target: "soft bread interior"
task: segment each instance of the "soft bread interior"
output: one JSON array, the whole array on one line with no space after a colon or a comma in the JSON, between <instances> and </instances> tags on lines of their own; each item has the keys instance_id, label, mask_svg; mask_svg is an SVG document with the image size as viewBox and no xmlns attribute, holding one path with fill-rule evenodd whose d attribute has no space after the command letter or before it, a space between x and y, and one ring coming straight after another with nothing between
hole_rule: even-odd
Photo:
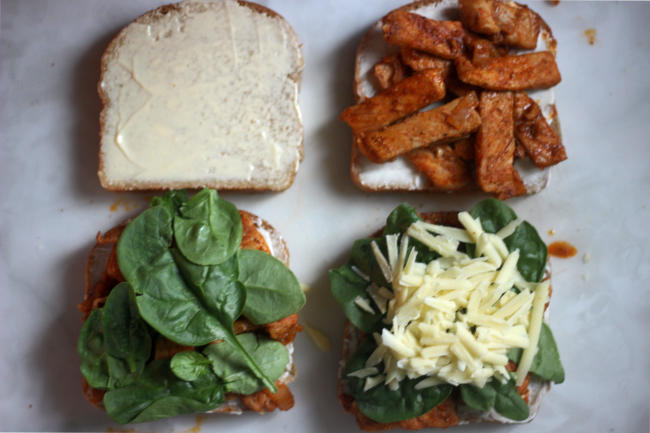
<instances>
[{"instance_id":1,"label":"soft bread interior","mask_svg":"<svg viewBox=\"0 0 650 433\"><path fill-rule=\"evenodd\" d=\"M428 179L403 157L381 164L373 163L360 153L353 142L351 156L351 175L356 184L362 189L372 191L422 191L435 190ZM363 37L357 49L354 87L355 99L357 103L378 93L373 78L373 66L385 56L399 52L399 48L387 44L384 39L380 20L373 24ZM426 0L412 3L399 8L434 19L441 20L457 19L457 0ZM525 185L528 194L539 192L548 184L550 177L550 168L542 169L536 167L527 159L517 159L515 165ZM555 97L552 88L527 92L539 103L545 117L555 131L560 134L555 105ZM555 52L555 40L547 24L541 19L541 31L535 51L551 50Z\"/></svg>"},{"instance_id":2,"label":"soft bread interior","mask_svg":"<svg viewBox=\"0 0 650 433\"><path fill-rule=\"evenodd\" d=\"M303 61L298 40L289 24L275 12L252 3L222 0L208 3L181 2L148 12L124 28L110 44L103 56L99 92L104 104L101 117L99 177L104 187L112 190L192 188L208 187L224 189L281 190L291 185L302 156L303 129L297 99Z\"/></svg>"}]
</instances>

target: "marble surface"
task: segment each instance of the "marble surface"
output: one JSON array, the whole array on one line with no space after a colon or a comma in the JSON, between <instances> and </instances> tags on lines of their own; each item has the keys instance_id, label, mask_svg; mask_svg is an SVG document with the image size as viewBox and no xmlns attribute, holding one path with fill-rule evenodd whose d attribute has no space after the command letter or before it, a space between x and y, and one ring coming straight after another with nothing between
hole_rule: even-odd
<instances>
[{"instance_id":1,"label":"marble surface","mask_svg":"<svg viewBox=\"0 0 650 433\"><path fill-rule=\"evenodd\" d=\"M96 177L99 103L96 91L100 54L113 35L133 18L161 3L155 0L119 1L3 1L1 5L0 88L0 341L0 429L11 431L105 431L118 428L105 414L90 406L81 395L76 342L81 324L76 306L82 296L84 262L98 230L105 230L145 207L148 193L113 193L102 190ZM568 240L580 253L572 259L552 259L554 290L551 322L566 370L566 382L551 389L534 423L515 427L467 426L452 431L517 431L628 432L647 431L649 400L650 241L649 222L650 161L648 151L650 128L650 3L576 2L561 1L557 7L543 1L533 5L551 26L559 42L558 62L564 79L556 89L558 109L569 160L554 168L550 186L539 194L509 201L519 215L533 222L545 241ZM421 210L466 209L482 197L477 194L460 195L365 193L355 188L348 175L349 130L336 117L350 103L355 46L368 25L401 3L394 1L277 1L262 2L287 17L302 41L306 66L300 99L305 127L305 158L292 188L277 194L223 194L227 199L270 220L284 235L292 253L292 266L301 281L313 287L300 319L328 334L333 349L322 353L304 332L296 341L299 376L293 387L297 401L293 411L262 416L186 416L163 422L134 426L135 431L230 431L305 432L358 431L353 419L342 411L335 397L335 379L344 317L329 292L327 270L344 262L352 240L375 230L395 204L407 200ZM593 45L585 35L586 29L596 29Z\"/></svg>"}]
</instances>

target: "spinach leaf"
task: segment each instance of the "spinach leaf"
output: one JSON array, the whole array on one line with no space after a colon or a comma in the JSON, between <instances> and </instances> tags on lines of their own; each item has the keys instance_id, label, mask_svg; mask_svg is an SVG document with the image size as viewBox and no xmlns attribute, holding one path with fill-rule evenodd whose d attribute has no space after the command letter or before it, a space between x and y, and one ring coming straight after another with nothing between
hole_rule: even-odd
<instances>
[{"instance_id":1,"label":"spinach leaf","mask_svg":"<svg viewBox=\"0 0 650 433\"><path fill-rule=\"evenodd\" d=\"M213 265L221 263L230 257L238 250L242 237L242 227L241 218L236 207L230 202L219 199L215 190L204 189L180 206L179 215L174 216L174 237L178 248L188 260L200 265Z\"/></svg>"},{"instance_id":2,"label":"spinach leaf","mask_svg":"<svg viewBox=\"0 0 650 433\"><path fill-rule=\"evenodd\" d=\"M122 424L152 421L177 415L208 411L214 409L225 402L224 390L217 377L210 371L193 381L184 381L178 378L171 372L169 359L163 359L154 361L148 364L142 375L131 385L110 390L104 395L103 403L109 416L117 422Z\"/></svg>"},{"instance_id":3,"label":"spinach leaf","mask_svg":"<svg viewBox=\"0 0 650 433\"><path fill-rule=\"evenodd\" d=\"M538 282L543 278L547 257L547 248L532 225L524 221L517 228L513 234L503 239L509 251L520 250L520 257L517 266L518 270L527 281ZM486 232L495 233L512 221L516 219L516 214L508 205L496 199L491 198L479 202L471 211L472 217L480 219L483 228ZM473 255L474 245L468 245L468 252Z\"/></svg>"},{"instance_id":4,"label":"spinach leaf","mask_svg":"<svg viewBox=\"0 0 650 433\"><path fill-rule=\"evenodd\" d=\"M272 390L276 390L274 383L267 377L259 366L237 339L233 329L233 323L241 314L245 307L247 292L243 284L238 281L237 253L221 264L210 266L203 266L192 263L176 250L172 249L172 253L178 265L185 280L192 287L204 306L210 314L218 320L221 326L221 339L225 340L235 351L239 352L255 375L260 378L265 385ZM304 295L298 284L298 289L304 300ZM282 268L287 269L282 263Z\"/></svg>"},{"instance_id":5,"label":"spinach leaf","mask_svg":"<svg viewBox=\"0 0 650 433\"><path fill-rule=\"evenodd\" d=\"M390 285L387 282L371 248L371 244L374 240L386 258L387 254L386 243L385 238L381 237L382 238L366 238L355 241L351 250L349 263L356 267L370 278L370 280L380 286L386 287L390 289Z\"/></svg>"},{"instance_id":6,"label":"spinach leaf","mask_svg":"<svg viewBox=\"0 0 650 433\"><path fill-rule=\"evenodd\" d=\"M210 371L211 361L200 353L192 350L186 350L177 353L173 356L170 362L170 367L175 376L182 380L189 381L193 381L206 374Z\"/></svg>"},{"instance_id":7,"label":"spinach leaf","mask_svg":"<svg viewBox=\"0 0 650 433\"><path fill-rule=\"evenodd\" d=\"M476 219L479 218L484 231L494 234L510 222L516 219L516 214L508 205L501 201L493 198L489 198L481 201L474 206L470 212L471 216Z\"/></svg>"},{"instance_id":8,"label":"spinach leaf","mask_svg":"<svg viewBox=\"0 0 650 433\"><path fill-rule=\"evenodd\" d=\"M395 422L416 417L426 413L446 399L450 395L453 386L445 384L416 390L415 385L422 379L405 379L400 382L399 390L391 391L385 384L381 384L367 391L363 391L365 379L347 376L348 373L364 368L365 362L376 346L372 338L366 338L347 362L344 372L344 377L347 387L347 392L354 397L361 412L373 420L382 423Z\"/></svg>"},{"instance_id":9,"label":"spinach leaf","mask_svg":"<svg viewBox=\"0 0 650 433\"><path fill-rule=\"evenodd\" d=\"M537 352L532 361L530 372L538 376L543 379L552 381L559 384L564 381L565 375L558 351L557 346L550 328L546 323L542 323ZM522 354L522 349L514 348L508 352L508 358L514 362L518 363Z\"/></svg>"},{"instance_id":10,"label":"spinach leaf","mask_svg":"<svg viewBox=\"0 0 650 433\"><path fill-rule=\"evenodd\" d=\"M346 316L354 326L367 333L371 333L381 329L383 316L365 290L370 283L354 272L350 263L339 268L330 270L329 274L331 285L331 290L335 298L341 305ZM368 301L375 311L374 315L359 308L354 302L357 296L360 296Z\"/></svg>"},{"instance_id":11,"label":"spinach leaf","mask_svg":"<svg viewBox=\"0 0 650 433\"><path fill-rule=\"evenodd\" d=\"M519 394L516 389L514 380L510 380L503 385L499 380L494 379L489 383L495 388L496 392L494 407L496 412L507 418L518 421L522 421L529 417L529 408L527 404Z\"/></svg>"},{"instance_id":12,"label":"spinach leaf","mask_svg":"<svg viewBox=\"0 0 650 433\"><path fill-rule=\"evenodd\" d=\"M496 397L496 391L491 383L486 383L482 388L469 384L461 384L459 388L462 399L466 405L472 408L483 412L487 412L494 406Z\"/></svg>"},{"instance_id":13,"label":"spinach leaf","mask_svg":"<svg viewBox=\"0 0 650 433\"><path fill-rule=\"evenodd\" d=\"M105 389L109 387L110 379L104 341L104 332L102 324L102 309L95 309L90 314L82 326L77 345L77 350L80 357L80 368L83 376L91 387L99 389Z\"/></svg>"},{"instance_id":14,"label":"spinach leaf","mask_svg":"<svg viewBox=\"0 0 650 433\"><path fill-rule=\"evenodd\" d=\"M248 395L263 389L264 385L257 377L253 375L247 367L247 363L240 352L232 351L228 344L216 343L207 346L202 353L211 361L213 371L224 383L225 391L239 394ZM246 352L249 353L270 380L275 381L283 374L289 361L289 354L284 345L277 341L251 333L237 334L237 339Z\"/></svg>"},{"instance_id":15,"label":"spinach leaf","mask_svg":"<svg viewBox=\"0 0 650 433\"><path fill-rule=\"evenodd\" d=\"M78 342L78 350L81 360L81 370L88 383L94 388L107 389L117 386L124 386L134 381L141 373L151 354L151 338L148 328L138 313L135 303L135 298L128 283L121 283L111 290L104 307L93 311L84 324Z\"/></svg>"},{"instance_id":16,"label":"spinach leaf","mask_svg":"<svg viewBox=\"0 0 650 433\"><path fill-rule=\"evenodd\" d=\"M288 316L300 310L306 302L302 289L296 277L281 261L266 253L258 250L243 249L239 251L239 281L246 287L246 300L243 312L244 316L255 324L263 324L272 322Z\"/></svg>"},{"instance_id":17,"label":"spinach leaf","mask_svg":"<svg viewBox=\"0 0 650 433\"><path fill-rule=\"evenodd\" d=\"M109 372L120 387L131 382L143 371L146 362L151 355L152 342L148 327L140 316L136 305L135 294L128 283L120 283L112 289L103 308L104 343L108 357Z\"/></svg>"},{"instance_id":18,"label":"spinach leaf","mask_svg":"<svg viewBox=\"0 0 650 433\"><path fill-rule=\"evenodd\" d=\"M407 203L402 203L394 209L388 217L383 232L384 236L391 234L401 234L407 231L411 224L422 220L415 209ZM438 253L429 249L426 245L415 239L411 238L409 241L409 254L412 247L416 248L418 261L427 263L441 256Z\"/></svg>"},{"instance_id":19,"label":"spinach leaf","mask_svg":"<svg viewBox=\"0 0 650 433\"><path fill-rule=\"evenodd\" d=\"M547 260L547 249L546 245L539 236L535 228L524 220L517 228L513 234L504 239L504 241L509 251L513 251L519 248L520 254L517 267L522 276L528 281L533 282L540 282L543 278Z\"/></svg>"},{"instance_id":20,"label":"spinach leaf","mask_svg":"<svg viewBox=\"0 0 650 433\"><path fill-rule=\"evenodd\" d=\"M164 206L169 211L171 215L176 215L181 205L188 200L188 196L185 190L176 190L167 192L162 196L156 196L151 199L150 207L160 206Z\"/></svg>"}]
</instances>

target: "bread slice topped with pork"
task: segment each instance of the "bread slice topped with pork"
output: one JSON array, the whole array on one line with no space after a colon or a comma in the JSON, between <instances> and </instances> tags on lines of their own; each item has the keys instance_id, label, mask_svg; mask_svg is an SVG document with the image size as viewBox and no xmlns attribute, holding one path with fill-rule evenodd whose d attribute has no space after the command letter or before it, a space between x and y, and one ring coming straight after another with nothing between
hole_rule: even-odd
<instances>
[{"instance_id":1,"label":"bread slice topped with pork","mask_svg":"<svg viewBox=\"0 0 650 433\"><path fill-rule=\"evenodd\" d=\"M527 7L516 3L497 0L424 0L411 3L390 12L370 27L358 46L355 67L354 93L356 104L342 112L341 119L351 127L353 139L350 167L353 180L362 189L370 191L440 191L449 192L479 189L500 199L537 192L547 185L550 167L567 158L562 143L552 87L562 80L555 60L556 42L549 27L538 14Z\"/></svg>"},{"instance_id":2,"label":"bread slice topped with pork","mask_svg":"<svg viewBox=\"0 0 650 433\"><path fill-rule=\"evenodd\" d=\"M102 103L98 176L103 187L110 190L176 189L209 187L221 190L284 190L291 185L302 157L303 130L298 97L303 61L299 42L291 26L276 12L254 3L231 0L221 0L214 2L182 2L164 6L146 13L122 29L105 50L101 63L101 76L98 88Z\"/></svg>"},{"instance_id":3,"label":"bread slice topped with pork","mask_svg":"<svg viewBox=\"0 0 650 433\"><path fill-rule=\"evenodd\" d=\"M480 201L470 212L442 212L420 215L409 204L401 204L389 215L384 229L373 236L354 241L348 264L330 271L331 290L347 317L339 376L339 398L346 412L354 415L361 429L371 431L395 428L414 429L451 426L479 422L511 423L532 421L552 383L564 382L564 371L551 330L547 323L551 289L546 247L533 226L522 220L504 203L495 199Z\"/></svg>"},{"instance_id":4,"label":"bread slice topped with pork","mask_svg":"<svg viewBox=\"0 0 650 433\"><path fill-rule=\"evenodd\" d=\"M296 276L288 269L289 253L279 233L265 221L218 197L215 190L204 189L190 198L182 191L173 191L152 200L151 207L132 220L99 235L87 261L85 297L79 308L84 314L84 322L78 341L84 395L94 405L105 410L112 419L121 424L151 421L172 416L197 412L220 412L238 414L248 410L261 413L290 409L295 403L287 384L295 378L293 341L300 328L297 315L306 300Z\"/></svg>"}]
</instances>

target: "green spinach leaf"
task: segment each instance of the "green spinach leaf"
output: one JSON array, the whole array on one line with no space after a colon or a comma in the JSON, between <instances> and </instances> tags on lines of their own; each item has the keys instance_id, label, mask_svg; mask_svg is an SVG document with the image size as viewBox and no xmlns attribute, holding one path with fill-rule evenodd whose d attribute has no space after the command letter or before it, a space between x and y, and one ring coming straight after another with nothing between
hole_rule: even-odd
<instances>
[{"instance_id":1,"label":"green spinach leaf","mask_svg":"<svg viewBox=\"0 0 650 433\"><path fill-rule=\"evenodd\" d=\"M412 223L422 220L415 209L407 203L402 203L394 209L388 217L383 232L384 236L391 234L401 234L407 231ZM426 263L431 261L441 256L436 252L431 250L421 242L410 237L409 242L409 254L412 247L416 248L418 261Z\"/></svg>"},{"instance_id":2,"label":"green spinach leaf","mask_svg":"<svg viewBox=\"0 0 650 433\"><path fill-rule=\"evenodd\" d=\"M463 384L459 386L462 399L466 405L472 408L483 412L487 412L494 406L496 397L496 390L489 381L482 388L469 384Z\"/></svg>"},{"instance_id":3,"label":"green spinach leaf","mask_svg":"<svg viewBox=\"0 0 650 433\"><path fill-rule=\"evenodd\" d=\"M151 354L151 337L147 326L138 313L133 293L128 283L121 283L111 290L104 307L94 310L84 324L78 342L78 350L81 360L81 370L88 383L94 388L103 389L109 389L118 386L124 386L134 381L141 373Z\"/></svg>"},{"instance_id":4,"label":"green spinach leaf","mask_svg":"<svg viewBox=\"0 0 650 433\"><path fill-rule=\"evenodd\" d=\"M211 361L213 371L224 383L225 391L239 394L248 395L258 391L266 386L248 369L246 360L242 357L241 352L233 351L226 343L216 343L207 346L202 353ZM261 366L264 373L270 380L275 381L283 374L289 361L289 354L284 345L277 341L252 333L237 334L237 339L246 352L250 354L257 364Z\"/></svg>"},{"instance_id":5,"label":"green spinach leaf","mask_svg":"<svg viewBox=\"0 0 650 433\"><path fill-rule=\"evenodd\" d=\"M331 290L335 298L342 307L345 315L352 324L364 332L371 333L381 329L383 316L374 304L374 302L369 296L365 290L370 283L353 271L351 264L347 264L339 268L330 270L329 274L331 286ZM359 296L368 301L375 311L374 315L358 307L354 301Z\"/></svg>"},{"instance_id":6,"label":"green spinach leaf","mask_svg":"<svg viewBox=\"0 0 650 433\"><path fill-rule=\"evenodd\" d=\"M192 350L186 350L177 353L173 356L170 362L170 367L175 376L184 381L193 381L198 379L205 374L209 373L211 364L210 360L208 359L200 353Z\"/></svg>"},{"instance_id":7,"label":"green spinach leaf","mask_svg":"<svg viewBox=\"0 0 650 433\"><path fill-rule=\"evenodd\" d=\"M174 190L166 192L163 196L157 196L153 197L150 203L150 207L160 206L164 206L168 210L171 215L176 215L181 205L188 200L188 196L186 190Z\"/></svg>"},{"instance_id":8,"label":"green spinach leaf","mask_svg":"<svg viewBox=\"0 0 650 433\"><path fill-rule=\"evenodd\" d=\"M344 372L344 379L349 393L354 397L361 412L375 421L382 423L396 422L417 417L427 412L445 400L450 394L453 386L445 384L416 390L415 385L422 379L405 379L400 382L399 390L393 391L383 384L378 385L367 391L363 391L365 379L347 376L348 373L358 370L364 367L366 361L376 346L372 338L366 338L347 362Z\"/></svg>"},{"instance_id":9,"label":"green spinach leaf","mask_svg":"<svg viewBox=\"0 0 650 433\"><path fill-rule=\"evenodd\" d=\"M105 389L109 387L110 379L107 357L104 342L104 332L102 324L102 309L95 309L90 314L82 326L77 345L78 353L80 357L80 368L83 376L91 387L99 389Z\"/></svg>"},{"instance_id":10,"label":"green spinach leaf","mask_svg":"<svg viewBox=\"0 0 650 433\"><path fill-rule=\"evenodd\" d=\"M528 281L533 282L540 282L543 278L547 260L547 249L546 245L539 236L535 228L524 220L517 228L513 234L504 239L504 241L509 251L513 251L519 248L520 254L517 267L522 276Z\"/></svg>"},{"instance_id":11,"label":"green spinach leaf","mask_svg":"<svg viewBox=\"0 0 650 433\"><path fill-rule=\"evenodd\" d=\"M230 202L219 199L215 190L204 189L180 206L179 215L174 216L174 237L178 248L188 260L201 265L216 265L228 259L238 250L242 237L242 227L241 218L236 207Z\"/></svg>"},{"instance_id":12,"label":"green spinach leaf","mask_svg":"<svg viewBox=\"0 0 650 433\"><path fill-rule=\"evenodd\" d=\"M565 377L565 373L561 362L557 346L550 328L546 323L543 322L540 334L537 353L534 357L531 365L530 372L538 376L543 379L552 381L559 384L563 382ZM522 349L514 348L509 351L508 356L511 361L518 363L522 354Z\"/></svg>"},{"instance_id":13,"label":"green spinach leaf","mask_svg":"<svg viewBox=\"0 0 650 433\"><path fill-rule=\"evenodd\" d=\"M110 390L104 395L103 403L109 416L117 422L122 424L152 421L177 415L208 411L214 409L225 402L225 397L222 386L216 376L210 371L193 381L184 381L176 377L170 369L170 363L168 359L154 361L148 364L142 375L131 385Z\"/></svg>"},{"instance_id":14,"label":"green spinach leaf","mask_svg":"<svg viewBox=\"0 0 650 433\"><path fill-rule=\"evenodd\" d=\"M386 287L390 289L390 285L386 280L372 250L371 244L374 240L385 258L387 254L385 237L380 238L365 238L355 241L351 250L349 263L359 269L360 271L368 276L370 280L380 286Z\"/></svg>"},{"instance_id":15,"label":"green spinach leaf","mask_svg":"<svg viewBox=\"0 0 650 433\"><path fill-rule=\"evenodd\" d=\"M495 388L496 392L494 408L500 415L513 420L522 421L529 417L529 407L517 391L514 380L510 380L503 385L499 380L494 379L489 383Z\"/></svg>"},{"instance_id":16,"label":"green spinach leaf","mask_svg":"<svg viewBox=\"0 0 650 433\"><path fill-rule=\"evenodd\" d=\"M501 201L493 198L489 198L481 201L474 206L470 212L471 216L475 219L479 217L483 230L489 233L495 233L512 221L516 219L516 214L508 205Z\"/></svg>"},{"instance_id":17,"label":"green spinach leaf","mask_svg":"<svg viewBox=\"0 0 650 433\"><path fill-rule=\"evenodd\" d=\"M243 312L244 316L256 324L263 324L272 322L288 316L300 310L306 302L302 289L296 277L281 261L266 253L258 250L243 249L239 251L239 281L246 287L246 300Z\"/></svg>"}]
</instances>

